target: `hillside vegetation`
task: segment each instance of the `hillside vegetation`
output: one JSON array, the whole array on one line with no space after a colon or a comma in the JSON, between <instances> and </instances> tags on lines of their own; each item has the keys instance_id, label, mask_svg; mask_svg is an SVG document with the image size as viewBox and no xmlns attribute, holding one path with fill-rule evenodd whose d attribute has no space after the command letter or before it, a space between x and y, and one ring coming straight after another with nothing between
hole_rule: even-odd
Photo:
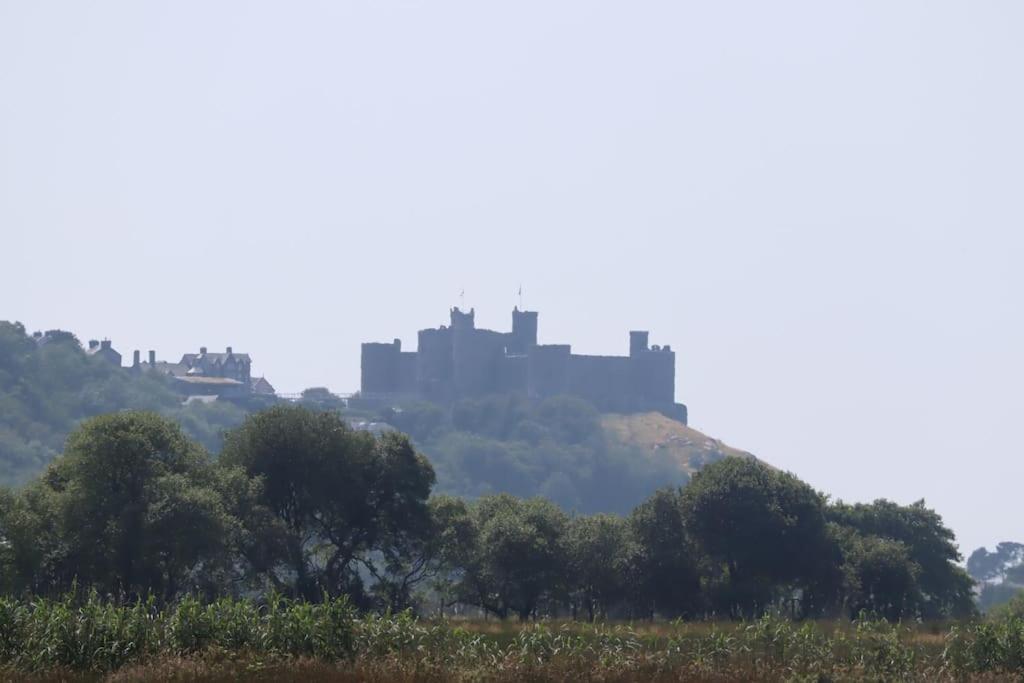
<instances>
[{"instance_id":1,"label":"hillside vegetation","mask_svg":"<svg viewBox=\"0 0 1024 683\"><path fill-rule=\"evenodd\" d=\"M219 450L222 430L240 423L246 413L243 409L227 403L181 405L181 400L159 376L134 374L114 367L101 359L88 356L72 333L62 333L41 346L29 335L21 324L0 321L0 484L21 485L39 473L63 448L68 435L84 418L129 409L154 411L177 420L190 435L211 450Z\"/></svg>"},{"instance_id":2,"label":"hillside vegetation","mask_svg":"<svg viewBox=\"0 0 1024 683\"><path fill-rule=\"evenodd\" d=\"M458 401L451 409L424 403L386 410L375 417L409 435L436 468L439 492L470 498L502 492L524 497L540 495L555 502L564 509L586 513L604 512L625 514L660 487L685 485L691 474L705 464L741 453L660 414L601 415L588 402L572 397L554 397L537 403L510 394Z\"/></svg>"}]
</instances>

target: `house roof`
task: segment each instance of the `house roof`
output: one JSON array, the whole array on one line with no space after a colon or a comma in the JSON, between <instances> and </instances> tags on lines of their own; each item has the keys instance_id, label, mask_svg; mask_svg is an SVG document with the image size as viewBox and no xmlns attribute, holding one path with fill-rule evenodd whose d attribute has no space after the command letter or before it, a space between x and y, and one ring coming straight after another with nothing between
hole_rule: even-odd
<instances>
[{"instance_id":1,"label":"house roof","mask_svg":"<svg viewBox=\"0 0 1024 683\"><path fill-rule=\"evenodd\" d=\"M243 386L242 382L230 378L220 377L214 377L188 375L184 376L175 376L175 380L192 385L219 386Z\"/></svg>"},{"instance_id":2,"label":"house roof","mask_svg":"<svg viewBox=\"0 0 1024 683\"><path fill-rule=\"evenodd\" d=\"M209 362L217 364L222 364L226 362L228 358L232 357L239 362L251 362L250 354L242 353L212 353L208 352L204 354L187 353L183 355L181 363L191 365L201 358Z\"/></svg>"},{"instance_id":3,"label":"house roof","mask_svg":"<svg viewBox=\"0 0 1024 683\"><path fill-rule=\"evenodd\" d=\"M275 388L263 377L252 379L251 386L253 393L268 394L275 394L276 392Z\"/></svg>"},{"instance_id":4,"label":"house roof","mask_svg":"<svg viewBox=\"0 0 1024 683\"><path fill-rule=\"evenodd\" d=\"M147 362L140 362L140 368L145 369L151 369L160 373L177 377L184 376L189 370L188 366L180 363L175 363L164 361L158 361L152 366Z\"/></svg>"}]
</instances>

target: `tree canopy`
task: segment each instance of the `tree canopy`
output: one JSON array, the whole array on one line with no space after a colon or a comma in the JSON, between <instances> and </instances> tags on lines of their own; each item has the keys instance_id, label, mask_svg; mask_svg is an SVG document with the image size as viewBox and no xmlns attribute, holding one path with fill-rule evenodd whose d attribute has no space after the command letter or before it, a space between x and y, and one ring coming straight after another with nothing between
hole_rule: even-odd
<instances>
[{"instance_id":1,"label":"tree canopy","mask_svg":"<svg viewBox=\"0 0 1024 683\"><path fill-rule=\"evenodd\" d=\"M549 499L496 494L469 500L434 494L434 469L404 434L353 430L336 410L316 410L300 405L281 405L253 414L227 434L218 460L170 420L152 412L122 412L86 419L71 435L64 450L39 478L19 490L0 490L0 592L48 594L86 586L123 600L149 595L166 602L194 592L207 596L276 593L312 602L344 595L362 609L479 609L503 618L569 614L579 617L752 617L773 610L808 617L868 612L894 619L957 616L973 612L972 581L959 567L953 535L922 501L905 507L882 499L869 504L832 503L799 479L752 459L730 458L707 465L684 487L659 489L626 515L568 513Z\"/></svg>"}]
</instances>

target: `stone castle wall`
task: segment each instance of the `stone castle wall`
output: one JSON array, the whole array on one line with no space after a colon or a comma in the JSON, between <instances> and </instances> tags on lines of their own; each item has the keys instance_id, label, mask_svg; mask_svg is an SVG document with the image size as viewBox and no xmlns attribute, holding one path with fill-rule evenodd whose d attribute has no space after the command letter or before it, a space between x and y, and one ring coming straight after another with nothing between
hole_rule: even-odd
<instances>
[{"instance_id":1,"label":"stone castle wall","mask_svg":"<svg viewBox=\"0 0 1024 683\"><path fill-rule=\"evenodd\" d=\"M587 400L605 412L628 412L658 410L685 422L686 408L674 401L675 355L670 347L648 347L648 332L630 332L630 356L603 356L573 355L569 345L537 345L537 312L514 310L512 332L505 333L475 328L475 311L464 312L455 307L451 312L451 326L419 331L417 352L401 351L401 342L363 344L361 393L364 398L385 398L400 395L441 402L491 394L511 393L539 399L560 395L573 395Z\"/></svg>"}]
</instances>

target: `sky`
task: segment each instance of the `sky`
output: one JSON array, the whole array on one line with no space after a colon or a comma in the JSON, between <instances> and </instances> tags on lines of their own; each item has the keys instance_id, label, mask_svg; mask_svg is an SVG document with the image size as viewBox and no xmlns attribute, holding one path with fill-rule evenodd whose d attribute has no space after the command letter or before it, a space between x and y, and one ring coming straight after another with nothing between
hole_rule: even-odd
<instances>
[{"instance_id":1,"label":"sky","mask_svg":"<svg viewBox=\"0 0 1024 683\"><path fill-rule=\"evenodd\" d=\"M451 305L474 306L479 326L508 330L521 285L525 307L539 311L541 343L571 343L577 353L626 354L629 329L649 329L654 344L671 344L677 353L677 399L689 405L691 425L801 477L844 501L926 499L957 532L962 551L1024 537L1014 506L1024 475L1021 443L1024 256L1024 3L993 1L508 2L0 1L0 316L36 329L69 328L83 339L108 337L127 359L135 348L172 360L203 345L252 353L255 371L286 393L317 385L343 393L359 388L359 343L399 338L412 350L417 329L445 324Z\"/></svg>"}]
</instances>

